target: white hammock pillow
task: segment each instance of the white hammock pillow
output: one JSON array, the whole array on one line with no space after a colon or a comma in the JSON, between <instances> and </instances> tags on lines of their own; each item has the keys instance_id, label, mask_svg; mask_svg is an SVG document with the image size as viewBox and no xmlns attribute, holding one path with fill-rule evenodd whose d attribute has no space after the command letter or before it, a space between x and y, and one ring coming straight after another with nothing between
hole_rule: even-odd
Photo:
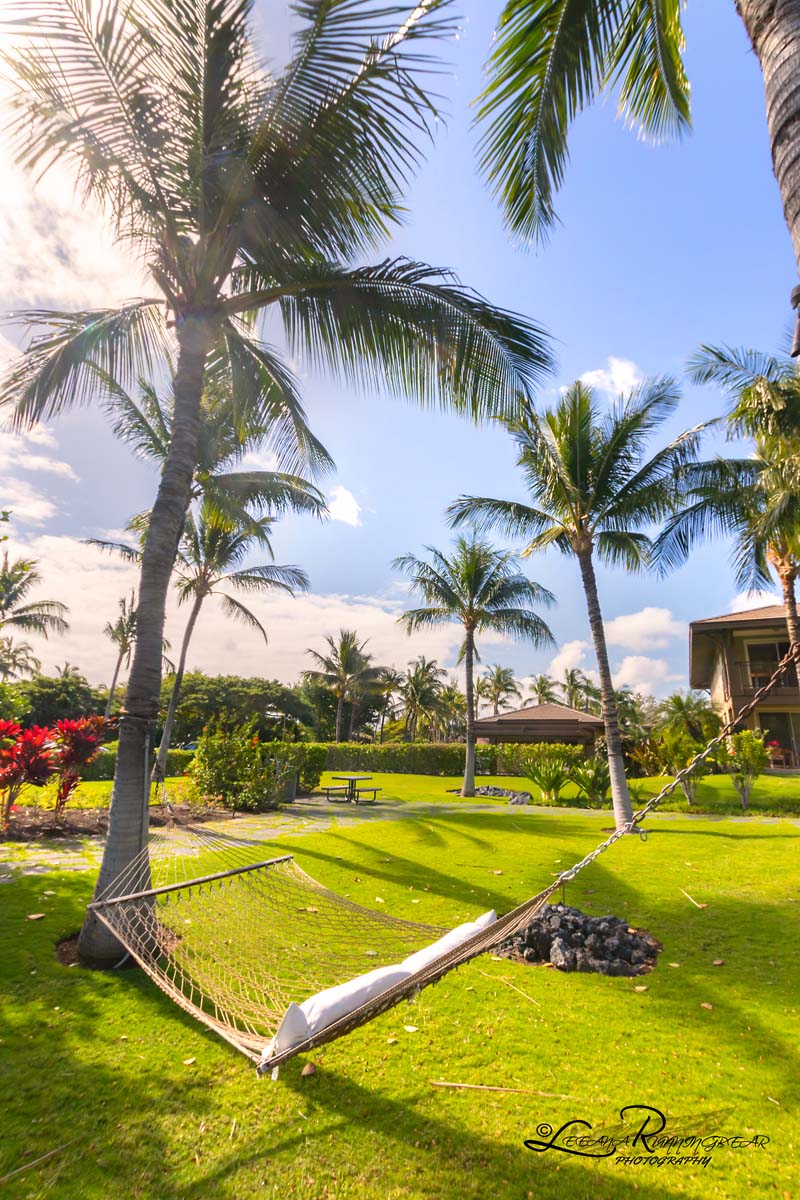
<instances>
[{"instance_id":1,"label":"white hammock pillow","mask_svg":"<svg viewBox=\"0 0 800 1200\"><path fill-rule=\"evenodd\" d=\"M428 965L447 952L456 948L480 931L494 923L498 919L495 910L491 910L471 922L465 923L453 929L437 941L407 957L401 965L411 974L415 973Z\"/></svg>"},{"instance_id":2,"label":"white hammock pillow","mask_svg":"<svg viewBox=\"0 0 800 1200\"><path fill-rule=\"evenodd\" d=\"M263 1052L263 1058L267 1060L271 1055L288 1051L311 1035L306 1016L299 1005L293 1002L289 1005L278 1029L273 1038Z\"/></svg>"},{"instance_id":3,"label":"white hammock pillow","mask_svg":"<svg viewBox=\"0 0 800 1200\"><path fill-rule=\"evenodd\" d=\"M339 985L327 989L307 999L299 1006L306 1019L311 1034L319 1033L341 1017L350 1013L379 994L408 977L410 972L404 964L378 968Z\"/></svg>"}]
</instances>

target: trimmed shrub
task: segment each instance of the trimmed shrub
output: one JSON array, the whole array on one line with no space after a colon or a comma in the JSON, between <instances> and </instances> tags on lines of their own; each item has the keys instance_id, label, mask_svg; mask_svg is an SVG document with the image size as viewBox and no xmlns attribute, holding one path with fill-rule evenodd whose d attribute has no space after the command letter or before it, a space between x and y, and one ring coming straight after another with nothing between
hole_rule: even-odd
<instances>
[{"instance_id":1,"label":"trimmed shrub","mask_svg":"<svg viewBox=\"0 0 800 1200\"><path fill-rule=\"evenodd\" d=\"M463 743L333 743L327 745L326 770L370 770L378 772L454 776L462 774L464 769L465 747ZM497 766L497 747L478 745L476 749L476 772L480 774L495 774Z\"/></svg>"},{"instance_id":2,"label":"trimmed shrub","mask_svg":"<svg viewBox=\"0 0 800 1200\"><path fill-rule=\"evenodd\" d=\"M282 742L272 744L277 752L297 771L298 785L302 792L310 792L319 785L322 773L325 769L329 748L327 743Z\"/></svg>"},{"instance_id":3,"label":"trimmed shrub","mask_svg":"<svg viewBox=\"0 0 800 1200\"><path fill-rule=\"evenodd\" d=\"M93 762L86 767L82 774L82 779L90 781L108 781L113 780L115 769L117 752L115 742L112 748L105 746L101 748ZM167 776L181 776L187 772L194 756L194 751L178 749L173 749L168 752L167 765ZM155 762L155 751L151 760Z\"/></svg>"},{"instance_id":4,"label":"trimmed shrub","mask_svg":"<svg viewBox=\"0 0 800 1200\"><path fill-rule=\"evenodd\" d=\"M283 743L262 742L254 731L254 722L231 730L214 728L205 731L201 737L191 766L190 775L202 796L232 809L255 812L273 809L292 797L295 770L282 753Z\"/></svg>"}]
</instances>

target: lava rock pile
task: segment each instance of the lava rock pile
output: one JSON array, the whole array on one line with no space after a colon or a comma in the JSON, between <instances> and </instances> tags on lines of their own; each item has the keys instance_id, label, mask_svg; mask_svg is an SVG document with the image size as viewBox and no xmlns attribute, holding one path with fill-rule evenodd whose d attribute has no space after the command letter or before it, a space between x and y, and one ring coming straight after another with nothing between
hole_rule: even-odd
<instances>
[{"instance_id":1,"label":"lava rock pile","mask_svg":"<svg viewBox=\"0 0 800 1200\"><path fill-rule=\"evenodd\" d=\"M610 976L635 976L647 973L654 967L661 945L651 934L629 927L626 920L612 916L592 917L573 907L561 904L545 906L533 922L495 951L501 956L533 964L547 963L562 971L594 972Z\"/></svg>"},{"instance_id":2,"label":"lava rock pile","mask_svg":"<svg viewBox=\"0 0 800 1200\"><path fill-rule=\"evenodd\" d=\"M491 785L476 786L474 796L488 796L496 798L508 798L510 804L515 805L527 805L532 803L532 796L529 792L513 790ZM461 790L459 789L449 789L449 792L456 794Z\"/></svg>"}]
</instances>

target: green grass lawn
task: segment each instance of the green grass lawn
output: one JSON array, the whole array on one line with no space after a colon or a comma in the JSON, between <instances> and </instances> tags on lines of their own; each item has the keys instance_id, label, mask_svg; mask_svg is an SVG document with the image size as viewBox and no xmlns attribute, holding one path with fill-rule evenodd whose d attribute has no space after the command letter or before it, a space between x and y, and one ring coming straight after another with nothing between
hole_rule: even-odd
<instances>
[{"instance_id":1,"label":"green grass lawn","mask_svg":"<svg viewBox=\"0 0 800 1200\"><path fill-rule=\"evenodd\" d=\"M109 805L113 785L112 781L83 781L79 785L68 805L66 810L81 808L103 808ZM54 807L55 788L52 783L40 788L29 785L23 788L18 801L20 805L48 808ZM170 798L181 803L187 797L190 787L190 781L184 777L170 777L164 782ZM160 803L161 798L153 789L153 803Z\"/></svg>"},{"instance_id":2,"label":"green grass lawn","mask_svg":"<svg viewBox=\"0 0 800 1200\"><path fill-rule=\"evenodd\" d=\"M313 1052L317 1073L304 1079L299 1059L282 1068L278 1082L257 1081L250 1064L172 1005L139 971L100 973L59 966L52 951L56 940L78 928L93 880L87 875L59 874L19 877L0 886L0 948L3 1106L0 1175L69 1142L57 1155L5 1184L5 1196L78 1200L250 1200L357 1200L528 1200L790 1197L800 1194L798 1159L800 926L797 862L800 828L790 822L712 822L654 819L648 842L627 838L569 885L566 899L595 914L614 912L654 933L665 946L656 970L643 980L560 973L482 957L349 1037ZM402 821L371 820L303 837L280 837L268 849L294 853L303 867L325 884L369 908L448 926L494 906L501 912L536 891L594 844L599 834L596 815L521 812L425 814ZM621 1106L650 1103L694 1132L771 1137L768 1148L716 1149L709 1167L628 1166L524 1149L539 1127L581 1118L596 1127L616 1124ZM439 1089L433 1079L520 1089L502 1092ZM427 781L432 797L446 781Z\"/></svg>"},{"instance_id":3,"label":"green grass lawn","mask_svg":"<svg viewBox=\"0 0 800 1200\"><path fill-rule=\"evenodd\" d=\"M372 773L369 786L380 786L379 800L433 803L458 803L461 778L402 774ZM666 799L662 806L664 811L741 815L743 810L738 796L727 775L708 776L699 783L696 805L691 810L679 788ZM800 776L763 775L756 783L748 811L762 815L800 815ZM481 776L475 781L480 785L492 785L527 791L533 795L535 803L541 803L541 792L530 780L523 777L495 776L487 777ZM641 803L659 791L671 778L664 776L630 781L633 791L641 794ZM564 789L559 800L559 806L582 806L586 803L579 798L576 786L569 783ZM506 805L506 800L479 797L479 803ZM336 772L325 772L321 784L334 783Z\"/></svg>"}]
</instances>

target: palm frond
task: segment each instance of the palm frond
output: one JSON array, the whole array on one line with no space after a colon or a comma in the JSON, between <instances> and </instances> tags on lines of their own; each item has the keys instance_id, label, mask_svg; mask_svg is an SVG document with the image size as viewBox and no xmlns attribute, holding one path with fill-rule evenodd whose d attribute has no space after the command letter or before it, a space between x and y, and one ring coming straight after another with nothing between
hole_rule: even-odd
<instances>
[{"instance_id":1,"label":"palm frond","mask_svg":"<svg viewBox=\"0 0 800 1200\"><path fill-rule=\"evenodd\" d=\"M267 564L251 567L222 576L225 583L229 583L240 589L256 592L273 589L282 590L291 594L297 591L308 591L310 584L309 577L303 569L295 566Z\"/></svg>"},{"instance_id":2,"label":"palm frond","mask_svg":"<svg viewBox=\"0 0 800 1200\"><path fill-rule=\"evenodd\" d=\"M682 0L635 0L627 5L606 66L605 75L607 81L619 84L619 108L630 124L658 139L671 135L679 135L690 126L690 90L683 63L685 44L681 22Z\"/></svg>"},{"instance_id":3,"label":"palm frond","mask_svg":"<svg viewBox=\"0 0 800 1200\"><path fill-rule=\"evenodd\" d=\"M268 637L265 629L256 616L242 603L225 593L218 593L223 610L228 617L260 633L267 643Z\"/></svg>"}]
</instances>

